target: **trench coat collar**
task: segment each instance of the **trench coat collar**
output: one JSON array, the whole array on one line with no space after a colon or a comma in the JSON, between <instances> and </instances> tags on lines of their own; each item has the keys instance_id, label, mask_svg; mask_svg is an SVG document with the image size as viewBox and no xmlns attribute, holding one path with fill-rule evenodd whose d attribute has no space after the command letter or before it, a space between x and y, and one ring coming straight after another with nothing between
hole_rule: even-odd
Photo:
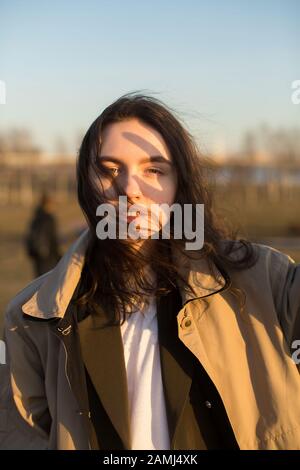
<instances>
[{"instance_id":1,"label":"trench coat collar","mask_svg":"<svg viewBox=\"0 0 300 470\"><path fill-rule=\"evenodd\" d=\"M80 279L84 263L86 250L90 239L90 230L87 228L71 246L55 267L46 275L44 275L45 279L33 296L22 305L22 309L25 314L37 318L46 320L55 318L60 319L64 317L65 313ZM192 299L205 297L223 290L226 280L224 276L213 262L209 263L204 257L199 258L199 253L193 252L188 253L194 259L188 259L177 252L172 251L172 258L179 271L194 289L195 295L188 290L179 281L178 286L181 294L182 302L182 306Z\"/></svg>"}]
</instances>

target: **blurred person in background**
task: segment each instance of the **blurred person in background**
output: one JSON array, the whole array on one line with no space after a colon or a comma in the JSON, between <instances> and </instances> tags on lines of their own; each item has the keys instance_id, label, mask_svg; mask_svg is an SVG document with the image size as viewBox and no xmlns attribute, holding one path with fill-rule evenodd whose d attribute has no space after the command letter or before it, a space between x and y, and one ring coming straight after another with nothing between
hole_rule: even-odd
<instances>
[{"instance_id":1,"label":"blurred person in background","mask_svg":"<svg viewBox=\"0 0 300 470\"><path fill-rule=\"evenodd\" d=\"M268 246L252 243L229 233L216 216L205 176L206 164L192 137L171 110L157 99L138 94L127 94L108 106L87 131L80 148L77 169L79 203L88 223L88 228L75 242L53 270L30 284L9 303L5 316L5 336L13 397L19 413L48 449L161 449L165 450L246 449L300 449L300 378L294 354L294 341L300 338L300 267L288 256ZM196 204L204 204L204 246L198 250L185 250L185 230L180 240L172 235L169 239L99 238L96 231L98 224L97 208L103 203L117 204L119 195L126 195L130 204L139 204L148 208L153 204L191 204L195 216ZM143 219L136 213L136 219L143 225Z\"/></svg>"},{"instance_id":2,"label":"blurred person in background","mask_svg":"<svg viewBox=\"0 0 300 470\"><path fill-rule=\"evenodd\" d=\"M56 265L60 258L60 253L57 229L57 225L54 213L54 200L48 193L44 192L41 196L29 226L25 241L26 252L32 261L35 277L37 277L52 269Z\"/></svg>"}]
</instances>

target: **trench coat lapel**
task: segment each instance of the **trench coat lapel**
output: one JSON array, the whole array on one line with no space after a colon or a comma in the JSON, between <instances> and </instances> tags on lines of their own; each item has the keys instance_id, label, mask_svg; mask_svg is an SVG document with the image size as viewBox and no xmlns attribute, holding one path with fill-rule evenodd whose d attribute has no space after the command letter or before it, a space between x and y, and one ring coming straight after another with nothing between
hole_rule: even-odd
<instances>
[{"instance_id":1,"label":"trench coat lapel","mask_svg":"<svg viewBox=\"0 0 300 470\"><path fill-rule=\"evenodd\" d=\"M130 423L127 378L124 357L123 343L119 326L103 326L99 318L89 315L78 323L78 329L80 340L82 357L88 372L99 397L112 423L119 435L126 449L130 449ZM177 314L181 306L180 293L176 291L157 301L157 312L160 356L162 377L169 431L171 450L173 444L182 411L191 387L194 363L190 358L190 353L178 337L177 326Z\"/></svg>"},{"instance_id":2,"label":"trench coat lapel","mask_svg":"<svg viewBox=\"0 0 300 470\"><path fill-rule=\"evenodd\" d=\"M99 398L124 445L125 449L130 449L130 427L127 379L124 357L123 345L120 328L119 326L103 326L97 317L90 315L78 323L78 329L80 340L82 356L85 365Z\"/></svg>"}]
</instances>

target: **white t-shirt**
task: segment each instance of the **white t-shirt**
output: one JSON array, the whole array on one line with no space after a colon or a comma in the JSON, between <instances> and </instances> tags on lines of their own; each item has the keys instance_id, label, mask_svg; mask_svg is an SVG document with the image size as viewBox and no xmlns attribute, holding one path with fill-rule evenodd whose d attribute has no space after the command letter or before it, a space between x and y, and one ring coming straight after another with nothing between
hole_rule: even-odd
<instances>
[{"instance_id":1,"label":"white t-shirt","mask_svg":"<svg viewBox=\"0 0 300 470\"><path fill-rule=\"evenodd\" d=\"M145 450L170 450L170 443L161 372L160 356L158 340L158 331L157 318L156 299L153 295L150 299L149 306L131 314L126 314L126 321L121 327L121 335L123 340L125 361L127 374L129 405L130 414L132 450L144 449Z\"/></svg>"}]
</instances>

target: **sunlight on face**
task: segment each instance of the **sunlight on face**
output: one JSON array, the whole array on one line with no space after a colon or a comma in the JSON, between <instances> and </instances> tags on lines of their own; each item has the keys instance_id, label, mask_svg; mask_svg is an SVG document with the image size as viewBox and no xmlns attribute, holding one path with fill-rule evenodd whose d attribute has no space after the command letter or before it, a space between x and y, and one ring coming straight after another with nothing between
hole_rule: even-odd
<instances>
[{"instance_id":1,"label":"sunlight on face","mask_svg":"<svg viewBox=\"0 0 300 470\"><path fill-rule=\"evenodd\" d=\"M148 209L151 204L160 204L165 203L170 205L174 202L177 185L177 177L176 170L173 164L171 155L163 138L158 131L137 119L129 119L124 121L107 125L103 131L101 150L99 159L102 166L106 168L123 188L124 194L131 198L134 204L139 204ZM103 187L104 195L108 202L117 203L117 195L108 177L100 176Z\"/></svg>"}]
</instances>

